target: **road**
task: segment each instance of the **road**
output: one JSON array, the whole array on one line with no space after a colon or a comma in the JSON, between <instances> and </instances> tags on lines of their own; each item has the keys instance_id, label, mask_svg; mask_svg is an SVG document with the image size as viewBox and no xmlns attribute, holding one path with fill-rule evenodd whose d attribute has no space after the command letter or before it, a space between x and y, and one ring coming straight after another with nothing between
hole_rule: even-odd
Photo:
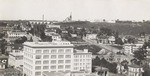
<instances>
[{"instance_id":1,"label":"road","mask_svg":"<svg viewBox=\"0 0 150 76\"><path fill-rule=\"evenodd\" d=\"M98 46L101 48L108 50L108 51L116 53L120 51L120 50L114 47L107 45L103 44L99 44L95 41L97 40L90 40L84 39L87 43Z\"/></svg>"}]
</instances>

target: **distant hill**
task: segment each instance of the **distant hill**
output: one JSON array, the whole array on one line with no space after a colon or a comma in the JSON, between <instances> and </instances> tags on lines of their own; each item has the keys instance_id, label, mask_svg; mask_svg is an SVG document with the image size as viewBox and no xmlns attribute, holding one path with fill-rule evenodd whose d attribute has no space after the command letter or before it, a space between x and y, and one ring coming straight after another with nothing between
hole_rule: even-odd
<instances>
[{"instance_id":1,"label":"distant hill","mask_svg":"<svg viewBox=\"0 0 150 76\"><path fill-rule=\"evenodd\" d=\"M145 32L146 34L150 34L150 23L146 22L144 23L140 22L134 23L113 23L99 22L95 22L81 21L77 21L75 22L70 22L62 23L58 23L59 25L64 26L70 26L81 27L90 28L94 28L95 30L100 28L103 27L109 28L115 31L117 31L120 33L118 34L129 35L137 35L141 32Z\"/></svg>"}]
</instances>

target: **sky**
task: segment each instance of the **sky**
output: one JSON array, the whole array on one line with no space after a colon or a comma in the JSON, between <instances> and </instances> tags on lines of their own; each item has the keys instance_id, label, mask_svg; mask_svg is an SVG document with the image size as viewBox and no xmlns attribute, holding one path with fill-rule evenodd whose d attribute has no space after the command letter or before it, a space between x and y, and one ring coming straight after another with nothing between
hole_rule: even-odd
<instances>
[{"instance_id":1,"label":"sky","mask_svg":"<svg viewBox=\"0 0 150 76\"><path fill-rule=\"evenodd\" d=\"M17 20L21 19L22 20L42 20L42 15L44 15L45 20L56 20L60 21L65 20L72 12L72 16L73 20L100 20L104 19L109 20L114 20L118 19L123 20L150 20L150 0L0 0L0 20Z\"/></svg>"}]
</instances>

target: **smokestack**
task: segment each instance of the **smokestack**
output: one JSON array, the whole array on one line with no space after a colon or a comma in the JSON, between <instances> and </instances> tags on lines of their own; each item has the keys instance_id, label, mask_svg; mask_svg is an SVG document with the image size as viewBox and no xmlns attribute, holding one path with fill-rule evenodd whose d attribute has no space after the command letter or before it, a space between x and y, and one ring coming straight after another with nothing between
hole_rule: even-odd
<instances>
[{"instance_id":1,"label":"smokestack","mask_svg":"<svg viewBox=\"0 0 150 76\"><path fill-rule=\"evenodd\" d=\"M44 15L42 15L42 19L44 22Z\"/></svg>"}]
</instances>

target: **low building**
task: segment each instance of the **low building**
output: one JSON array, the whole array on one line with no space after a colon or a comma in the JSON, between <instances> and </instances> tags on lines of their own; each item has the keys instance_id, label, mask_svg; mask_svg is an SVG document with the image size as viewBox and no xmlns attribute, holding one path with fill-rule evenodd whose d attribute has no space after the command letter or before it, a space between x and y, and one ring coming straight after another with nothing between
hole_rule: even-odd
<instances>
[{"instance_id":1,"label":"low building","mask_svg":"<svg viewBox=\"0 0 150 76\"><path fill-rule=\"evenodd\" d=\"M130 64L132 65L128 65L128 76L144 76L142 75L144 71L142 67L138 65L134 64Z\"/></svg>"},{"instance_id":2,"label":"low building","mask_svg":"<svg viewBox=\"0 0 150 76\"><path fill-rule=\"evenodd\" d=\"M51 36L53 41L58 41L62 40L61 36L59 34L52 32L47 33L49 32L45 33L46 34L44 35Z\"/></svg>"},{"instance_id":3,"label":"low building","mask_svg":"<svg viewBox=\"0 0 150 76\"><path fill-rule=\"evenodd\" d=\"M108 43L111 44L115 44L115 37L113 36L109 36L108 39Z\"/></svg>"},{"instance_id":4,"label":"low building","mask_svg":"<svg viewBox=\"0 0 150 76\"><path fill-rule=\"evenodd\" d=\"M142 48L143 44L124 44L123 47L125 51L126 55L127 54L133 55L133 52L139 49L140 48Z\"/></svg>"},{"instance_id":5,"label":"low building","mask_svg":"<svg viewBox=\"0 0 150 76\"><path fill-rule=\"evenodd\" d=\"M99 36L101 37L97 37L97 43L102 44L108 44L108 37L106 36Z\"/></svg>"},{"instance_id":6,"label":"low building","mask_svg":"<svg viewBox=\"0 0 150 76\"><path fill-rule=\"evenodd\" d=\"M0 70L6 69L8 66L8 56L6 56L2 54L0 54Z\"/></svg>"},{"instance_id":7,"label":"low building","mask_svg":"<svg viewBox=\"0 0 150 76\"><path fill-rule=\"evenodd\" d=\"M45 26L47 27L45 28L60 28L60 25L49 24Z\"/></svg>"},{"instance_id":8,"label":"low building","mask_svg":"<svg viewBox=\"0 0 150 76\"><path fill-rule=\"evenodd\" d=\"M24 36L26 37L27 33L26 35L26 32L20 31L10 31L6 33L8 34L7 35L8 39L6 40L11 41L12 41Z\"/></svg>"},{"instance_id":9,"label":"low building","mask_svg":"<svg viewBox=\"0 0 150 76\"><path fill-rule=\"evenodd\" d=\"M86 34L86 37L84 38L89 39L96 39L97 38L97 34Z\"/></svg>"},{"instance_id":10,"label":"low building","mask_svg":"<svg viewBox=\"0 0 150 76\"><path fill-rule=\"evenodd\" d=\"M23 67L23 51L17 51L19 52L12 51L14 52L10 52L9 55L8 64L9 66L13 66L15 68L19 67Z\"/></svg>"}]
</instances>

